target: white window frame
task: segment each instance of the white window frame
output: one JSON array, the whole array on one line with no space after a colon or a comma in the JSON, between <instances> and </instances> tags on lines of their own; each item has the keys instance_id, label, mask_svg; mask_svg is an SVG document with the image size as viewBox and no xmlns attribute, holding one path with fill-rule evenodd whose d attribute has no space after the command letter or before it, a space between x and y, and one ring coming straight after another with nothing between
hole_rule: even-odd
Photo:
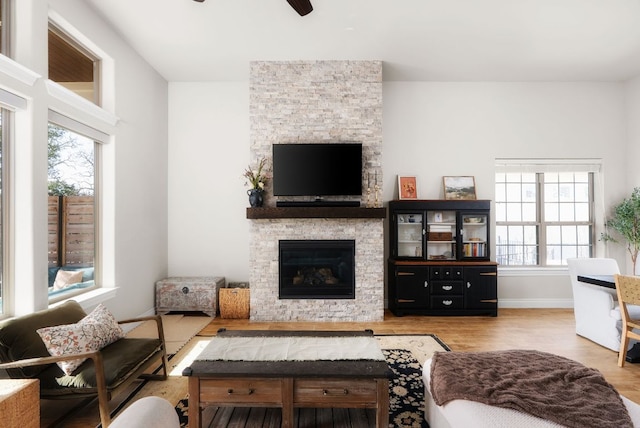
<instances>
[{"instance_id":1,"label":"white window frame","mask_svg":"<svg viewBox=\"0 0 640 428\"><path fill-rule=\"evenodd\" d=\"M604 207L601 176L602 160L593 158L583 159L556 159L552 158L538 159L531 159L497 158L495 162L495 173L534 173L557 172L585 172L592 173L592 186L593 198L591 207L592 229L591 241L592 245L592 257L603 254L604 246L597 238L604 229ZM546 224L541 217L540 212L543 208L544 201L541 193L542 189L537 188L538 198L536 202L537 217L536 221L539 235L537 240L539 255L538 265L503 265L500 270L513 271L534 271L539 272L544 270L551 271L566 270L566 264L555 265L557 264L546 265L546 258L546 244L545 239L540 237L543 228ZM500 222L496 221L496 226L505 224L509 222ZM493 254L497 254L496 248Z\"/></svg>"}]
</instances>

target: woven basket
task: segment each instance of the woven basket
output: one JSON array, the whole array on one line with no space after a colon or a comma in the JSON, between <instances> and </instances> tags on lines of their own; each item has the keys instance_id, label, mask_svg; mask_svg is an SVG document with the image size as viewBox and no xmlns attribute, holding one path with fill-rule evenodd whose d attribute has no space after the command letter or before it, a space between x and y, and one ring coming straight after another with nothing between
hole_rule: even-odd
<instances>
[{"instance_id":1,"label":"woven basket","mask_svg":"<svg viewBox=\"0 0 640 428\"><path fill-rule=\"evenodd\" d=\"M221 318L236 319L249 319L250 293L250 289L246 288L221 288L219 291L219 306Z\"/></svg>"}]
</instances>

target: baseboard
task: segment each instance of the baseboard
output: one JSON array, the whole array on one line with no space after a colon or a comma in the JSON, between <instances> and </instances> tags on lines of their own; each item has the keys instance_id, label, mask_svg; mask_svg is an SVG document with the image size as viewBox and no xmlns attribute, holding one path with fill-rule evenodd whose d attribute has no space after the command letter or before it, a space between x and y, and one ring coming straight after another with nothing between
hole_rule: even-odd
<instances>
[{"instance_id":1,"label":"baseboard","mask_svg":"<svg viewBox=\"0 0 640 428\"><path fill-rule=\"evenodd\" d=\"M501 308L573 308L573 299L499 299L498 307Z\"/></svg>"}]
</instances>

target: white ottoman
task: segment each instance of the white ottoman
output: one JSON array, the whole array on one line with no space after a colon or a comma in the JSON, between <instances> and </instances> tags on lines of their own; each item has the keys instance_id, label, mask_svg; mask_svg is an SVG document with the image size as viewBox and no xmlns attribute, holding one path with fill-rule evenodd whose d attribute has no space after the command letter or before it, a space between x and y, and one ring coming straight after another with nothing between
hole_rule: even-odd
<instances>
[{"instance_id":1,"label":"white ottoman","mask_svg":"<svg viewBox=\"0 0 640 428\"><path fill-rule=\"evenodd\" d=\"M180 425L177 413L173 405L167 400L163 398L154 396L147 396L136 401L127 408L112 421L109 428L179 428Z\"/></svg>"}]
</instances>

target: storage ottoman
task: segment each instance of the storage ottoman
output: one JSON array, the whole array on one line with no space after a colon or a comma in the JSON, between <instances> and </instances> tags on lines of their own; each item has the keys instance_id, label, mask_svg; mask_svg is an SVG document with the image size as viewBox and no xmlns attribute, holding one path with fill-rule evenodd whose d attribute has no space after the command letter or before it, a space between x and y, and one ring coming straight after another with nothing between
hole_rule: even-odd
<instances>
[{"instance_id":1,"label":"storage ottoman","mask_svg":"<svg viewBox=\"0 0 640 428\"><path fill-rule=\"evenodd\" d=\"M218 290L224 287L225 283L225 277L171 277L156 282L155 296L156 306L156 313L161 315L173 311L201 311L214 318L217 311L217 302Z\"/></svg>"}]
</instances>

